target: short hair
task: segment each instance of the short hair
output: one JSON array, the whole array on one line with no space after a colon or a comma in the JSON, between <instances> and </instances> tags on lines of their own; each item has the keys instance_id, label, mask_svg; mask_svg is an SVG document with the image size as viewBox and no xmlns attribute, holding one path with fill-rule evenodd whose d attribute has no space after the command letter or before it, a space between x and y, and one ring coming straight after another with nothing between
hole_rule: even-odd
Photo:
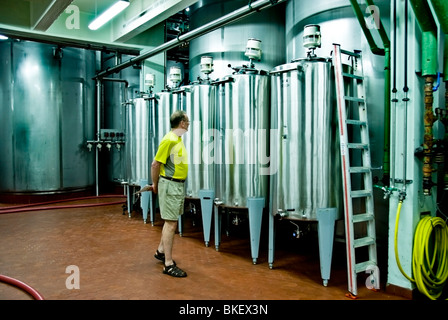
<instances>
[{"instance_id":1,"label":"short hair","mask_svg":"<svg viewBox=\"0 0 448 320\"><path fill-rule=\"evenodd\" d=\"M178 110L174 112L173 113L170 117L170 122L171 128L177 128L182 120L185 120L186 112L182 110Z\"/></svg>"}]
</instances>

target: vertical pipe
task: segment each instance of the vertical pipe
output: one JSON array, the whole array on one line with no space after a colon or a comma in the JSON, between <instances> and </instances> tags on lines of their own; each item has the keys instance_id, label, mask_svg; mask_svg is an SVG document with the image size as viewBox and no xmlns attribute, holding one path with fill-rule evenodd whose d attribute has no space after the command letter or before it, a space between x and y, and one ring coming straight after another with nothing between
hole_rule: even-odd
<instances>
[{"instance_id":1,"label":"vertical pipe","mask_svg":"<svg viewBox=\"0 0 448 320\"><path fill-rule=\"evenodd\" d=\"M97 128L96 139L98 143L100 139L101 117L101 110L102 84L101 80L98 78L96 79L97 97L97 113L96 130ZM95 161L95 167L96 187L96 195L99 196L99 153L98 144L95 149L96 160Z\"/></svg>"},{"instance_id":2,"label":"vertical pipe","mask_svg":"<svg viewBox=\"0 0 448 320\"><path fill-rule=\"evenodd\" d=\"M433 136L432 127L434 122L433 105L433 85L434 77L437 73L437 27L429 5L426 0L410 0L412 6L417 20L422 31L422 75L425 79L424 90L424 137L423 150L424 154L423 159L423 193L430 196L433 183L431 178L432 174L433 142Z\"/></svg>"},{"instance_id":3,"label":"vertical pipe","mask_svg":"<svg viewBox=\"0 0 448 320\"><path fill-rule=\"evenodd\" d=\"M383 172L383 178L382 180L385 185L389 185L390 173L390 108L391 104L390 97L390 62L390 41L386 33L381 20L379 22L379 27L378 31L382 40L384 48L379 48L376 44L370 31L366 26L363 14L357 1L358 0L350 0L351 5L357 19L370 47L372 53L378 55L385 55L385 83L384 96L385 100L384 121L384 139ZM364 0L368 6L374 6L373 0Z\"/></svg>"},{"instance_id":4,"label":"vertical pipe","mask_svg":"<svg viewBox=\"0 0 448 320\"><path fill-rule=\"evenodd\" d=\"M426 195L430 195L432 186L432 160L433 134L432 127L434 123L433 102L433 84L434 78L431 76L425 76L424 95L424 102L425 106L424 119L424 137L423 150L424 154L423 161L423 193Z\"/></svg>"}]
</instances>

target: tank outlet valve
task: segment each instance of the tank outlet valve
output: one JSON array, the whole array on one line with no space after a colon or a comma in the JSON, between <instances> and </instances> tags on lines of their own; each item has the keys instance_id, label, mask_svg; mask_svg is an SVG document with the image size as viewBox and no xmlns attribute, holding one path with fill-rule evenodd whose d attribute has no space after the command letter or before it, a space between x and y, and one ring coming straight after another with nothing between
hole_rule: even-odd
<instances>
[{"instance_id":1,"label":"tank outlet valve","mask_svg":"<svg viewBox=\"0 0 448 320\"><path fill-rule=\"evenodd\" d=\"M282 209L278 209L277 211L277 215L278 215L282 218L288 217L288 215L289 215L287 211Z\"/></svg>"},{"instance_id":2,"label":"tank outlet valve","mask_svg":"<svg viewBox=\"0 0 448 320\"><path fill-rule=\"evenodd\" d=\"M97 148L100 152L102 148L102 144L101 143L97 143Z\"/></svg>"},{"instance_id":3,"label":"tank outlet valve","mask_svg":"<svg viewBox=\"0 0 448 320\"><path fill-rule=\"evenodd\" d=\"M89 144L88 142L87 147L90 153L92 150L93 146L90 142Z\"/></svg>"}]
</instances>

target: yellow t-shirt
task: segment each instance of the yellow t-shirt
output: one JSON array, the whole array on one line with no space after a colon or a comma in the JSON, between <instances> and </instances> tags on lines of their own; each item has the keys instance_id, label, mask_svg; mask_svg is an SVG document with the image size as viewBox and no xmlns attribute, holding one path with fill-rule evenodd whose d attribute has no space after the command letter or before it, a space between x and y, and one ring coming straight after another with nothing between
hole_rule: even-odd
<instances>
[{"instance_id":1,"label":"yellow t-shirt","mask_svg":"<svg viewBox=\"0 0 448 320\"><path fill-rule=\"evenodd\" d=\"M159 145L159 147L155 157L155 160L161 163L160 173L162 176L171 177L177 179L185 180L187 178L188 170L188 158L186 149L183 142L181 138L171 131L165 135Z\"/></svg>"}]
</instances>

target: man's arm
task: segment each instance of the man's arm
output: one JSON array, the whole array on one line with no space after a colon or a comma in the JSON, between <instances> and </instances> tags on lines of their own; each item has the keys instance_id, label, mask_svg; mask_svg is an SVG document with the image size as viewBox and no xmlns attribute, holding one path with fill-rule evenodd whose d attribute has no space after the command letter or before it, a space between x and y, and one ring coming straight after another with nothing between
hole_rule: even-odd
<instances>
[{"instance_id":1,"label":"man's arm","mask_svg":"<svg viewBox=\"0 0 448 320\"><path fill-rule=\"evenodd\" d=\"M153 183L153 191L154 193L158 193L158 184L160 172L160 167L161 163L155 160L152 162L151 169L151 176Z\"/></svg>"}]
</instances>

